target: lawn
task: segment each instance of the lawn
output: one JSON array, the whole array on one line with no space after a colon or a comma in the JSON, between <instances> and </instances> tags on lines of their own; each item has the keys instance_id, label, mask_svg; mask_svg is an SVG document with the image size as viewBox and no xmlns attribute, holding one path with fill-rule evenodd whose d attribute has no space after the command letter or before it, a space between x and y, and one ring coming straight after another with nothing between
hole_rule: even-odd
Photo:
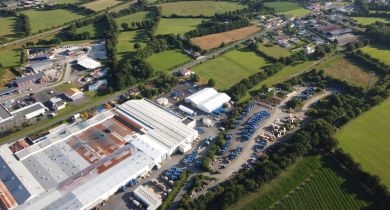
<instances>
[{"instance_id":1,"label":"lawn","mask_svg":"<svg viewBox=\"0 0 390 210\"><path fill-rule=\"evenodd\" d=\"M77 33L89 32L91 38L99 38L103 37L105 29L105 24L93 23L79 28L77 29Z\"/></svg>"},{"instance_id":2,"label":"lawn","mask_svg":"<svg viewBox=\"0 0 390 210\"><path fill-rule=\"evenodd\" d=\"M280 83L289 79L295 76L311 69L310 66L315 62L311 61L307 61L307 62L300 63L292 65L290 65L286 67L277 73L263 81L258 84L249 90L247 94L240 99L240 101L244 101L250 98L250 92L259 89L264 85L271 86Z\"/></svg>"},{"instance_id":3,"label":"lawn","mask_svg":"<svg viewBox=\"0 0 390 210\"><path fill-rule=\"evenodd\" d=\"M299 160L279 176L268 183L263 185L257 192L251 193L229 209L297 209L301 210L306 209L360 209L368 206L367 202L359 198L357 194L361 195L361 189L356 186L350 179L346 179L343 172L339 169L334 161L329 158L321 159L318 157L306 157Z\"/></svg>"},{"instance_id":4,"label":"lawn","mask_svg":"<svg viewBox=\"0 0 390 210\"><path fill-rule=\"evenodd\" d=\"M147 11L142 11L144 12L139 12L132 14L119 17L115 19L118 26L120 27L122 23L128 23L131 28L131 22L140 22L146 19L153 18L155 13Z\"/></svg>"},{"instance_id":5,"label":"lawn","mask_svg":"<svg viewBox=\"0 0 390 210\"><path fill-rule=\"evenodd\" d=\"M290 55L289 49L283 48L278 45L267 46L260 44L259 46L259 50L263 52L267 55L275 58L286 57Z\"/></svg>"},{"instance_id":6,"label":"lawn","mask_svg":"<svg viewBox=\"0 0 390 210\"><path fill-rule=\"evenodd\" d=\"M103 10L109 7L111 7L120 3L121 3L121 1L115 0L98 0L91 2L81 5L83 7L90 9L94 11L98 11Z\"/></svg>"},{"instance_id":7,"label":"lawn","mask_svg":"<svg viewBox=\"0 0 390 210\"><path fill-rule=\"evenodd\" d=\"M367 87L370 78L369 69L363 68L357 65L346 59L342 55L338 55L328 59L328 60L321 63L316 67L319 69L323 69L327 75L338 79L346 81L352 85L359 86L365 88ZM378 81L378 77L374 76L372 82L373 85Z\"/></svg>"},{"instance_id":8,"label":"lawn","mask_svg":"<svg viewBox=\"0 0 390 210\"><path fill-rule=\"evenodd\" d=\"M0 24L1 28L0 33L0 37L3 36L10 36L15 34L20 31L17 21L17 17L7 16L1 16L0 14Z\"/></svg>"},{"instance_id":9,"label":"lawn","mask_svg":"<svg viewBox=\"0 0 390 210\"><path fill-rule=\"evenodd\" d=\"M369 45L371 46L366 46L360 49L361 50L365 53L366 53L373 57L374 58L376 58L388 65L390 65L390 49L382 45Z\"/></svg>"},{"instance_id":10,"label":"lawn","mask_svg":"<svg viewBox=\"0 0 390 210\"><path fill-rule=\"evenodd\" d=\"M352 17L353 20L358 21L356 22L363 25L367 25L377 22L377 21L385 23L390 23L390 19L383 18L369 17Z\"/></svg>"},{"instance_id":11,"label":"lawn","mask_svg":"<svg viewBox=\"0 0 390 210\"><path fill-rule=\"evenodd\" d=\"M20 65L20 59L21 53L20 49L10 49L6 50L1 50L0 53L0 63L5 67L11 67Z\"/></svg>"},{"instance_id":12,"label":"lawn","mask_svg":"<svg viewBox=\"0 0 390 210\"><path fill-rule=\"evenodd\" d=\"M136 52L136 48L135 50L134 45L137 41L138 42L142 45L140 46L143 47L146 45L146 34L142 31L128 31L124 32L121 32L118 37L118 43L117 48L118 54L120 59L127 58L133 53Z\"/></svg>"},{"instance_id":13,"label":"lawn","mask_svg":"<svg viewBox=\"0 0 390 210\"><path fill-rule=\"evenodd\" d=\"M379 176L384 184L390 189L390 145L390 98L389 98L383 102L383 103L364 113L344 126L336 133L336 137L340 142L340 147L345 151L352 155L355 161L361 164L364 170Z\"/></svg>"},{"instance_id":14,"label":"lawn","mask_svg":"<svg viewBox=\"0 0 390 210\"><path fill-rule=\"evenodd\" d=\"M266 60L247 48L243 48L241 49L233 50L197 66L192 69L200 76L203 81L207 81L210 79L214 79L216 82L216 87L219 89L226 89L237 83L243 79L249 76L261 71L261 68L268 64Z\"/></svg>"},{"instance_id":15,"label":"lawn","mask_svg":"<svg viewBox=\"0 0 390 210\"><path fill-rule=\"evenodd\" d=\"M60 26L66 23L76 19L83 18L84 16L80 14L76 13L72 11L61 9L57 9L55 10L31 10L23 11L23 13L27 15L29 18L31 26L32 32L32 33L36 33L40 31L41 30L50 29L57 26Z\"/></svg>"},{"instance_id":16,"label":"lawn","mask_svg":"<svg viewBox=\"0 0 390 210\"><path fill-rule=\"evenodd\" d=\"M297 9L283 12L278 12L277 15L281 15L292 16L301 17L306 15L310 13L311 13L311 11L307 9L301 8Z\"/></svg>"},{"instance_id":17,"label":"lawn","mask_svg":"<svg viewBox=\"0 0 390 210\"><path fill-rule=\"evenodd\" d=\"M168 50L153 55L147 58L146 61L151 64L152 67L157 71L168 71L179 65L187 62L191 60L191 58L177 50Z\"/></svg>"},{"instance_id":18,"label":"lawn","mask_svg":"<svg viewBox=\"0 0 390 210\"><path fill-rule=\"evenodd\" d=\"M275 13L279 15L294 16L298 16L300 17L310 13L312 11L303 8L298 4L294 2L266 2L264 5L275 9Z\"/></svg>"},{"instance_id":19,"label":"lawn","mask_svg":"<svg viewBox=\"0 0 390 210\"><path fill-rule=\"evenodd\" d=\"M293 10L301 8L297 3L293 2L285 2L281 1L281 2L276 1L274 2L267 2L263 5L274 9L276 13L277 12L284 12Z\"/></svg>"},{"instance_id":20,"label":"lawn","mask_svg":"<svg viewBox=\"0 0 390 210\"><path fill-rule=\"evenodd\" d=\"M223 13L228 11L232 11L244 8L245 6L237 3L220 1L185 1L181 2L166 3L160 4L162 11L162 16L169 16L174 15L183 16L212 16L216 13Z\"/></svg>"},{"instance_id":21,"label":"lawn","mask_svg":"<svg viewBox=\"0 0 390 210\"><path fill-rule=\"evenodd\" d=\"M196 28L205 19L199 18L162 18L158 24L157 31L156 29L156 34L183 34L187 32Z\"/></svg>"}]
</instances>

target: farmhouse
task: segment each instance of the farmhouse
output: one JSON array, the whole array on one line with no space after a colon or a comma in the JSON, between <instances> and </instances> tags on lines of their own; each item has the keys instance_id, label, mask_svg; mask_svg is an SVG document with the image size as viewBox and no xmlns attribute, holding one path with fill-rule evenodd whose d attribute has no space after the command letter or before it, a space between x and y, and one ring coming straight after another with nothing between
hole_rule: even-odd
<instances>
[{"instance_id":1,"label":"farmhouse","mask_svg":"<svg viewBox=\"0 0 390 210\"><path fill-rule=\"evenodd\" d=\"M185 76L186 76L186 77L191 75L192 72L191 69L187 68L183 69L180 70L180 75Z\"/></svg>"},{"instance_id":2,"label":"farmhouse","mask_svg":"<svg viewBox=\"0 0 390 210\"><path fill-rule=\"evenodd\" d=\"M81 99L84 95L79 89L75 88L70 88L69 90L64 93L64 94L69 100L74 101Z\"/></svg>"},{"instance_id":3,"label":"farmhouse","mask_svg":"<svg viewBox=\"0 0 390 210\"><path fill-rule=\"evenodd\" d=\"M195 107L205 112L210 113L217 109L222 107L222 105L228 102L232 99L226 94L217 92L215 89L211 88L205 88L192 95L185 98L185 102L190 103Z\"/></svg>"},{"instance_id":4,"label":"farmhouse","mask_svg":"<svg viewBox=\"0 0 390 210\"><path fill-rule=\"evenodd\" d=\"M88 120L72 124L63 124L48 131L46 135L31 140L32 144L17 148L12 144L5 144L0 147L0 179L4 185L1 189L6 192L7 198L0 200L0 205L16 207L15 209L90 209L113 194L123 186L141 176L146 174L176 151L183 144L189 144L198 137L198 132L182 123L182 118L145 99L128 101L114 109L105 111ZM138 197L148 204L148 209L155 209L161 204L160 200L144 188L138 188L137 193Z\"/></svg>"}]
</instances>

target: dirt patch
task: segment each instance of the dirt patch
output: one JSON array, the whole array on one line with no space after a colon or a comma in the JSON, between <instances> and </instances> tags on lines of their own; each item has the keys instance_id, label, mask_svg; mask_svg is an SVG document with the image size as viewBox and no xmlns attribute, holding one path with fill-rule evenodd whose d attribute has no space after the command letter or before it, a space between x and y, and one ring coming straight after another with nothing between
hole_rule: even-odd
<instances>
[{"instance_id":1,"label":"dirt patch","mask_svg":"<svg viewBox=\"0 0 390 210\"><path fill-rule=\"evenodd\" d=\"M261 29L256 26L248 26L250 27L246 27L233 30L221 33L213 34L195 38L191 39L192 43L200 47L201 48L206 50L216 48L220 46L223 43L227 44L247 37L259 31Z\"/></svg>"}]
</instances>

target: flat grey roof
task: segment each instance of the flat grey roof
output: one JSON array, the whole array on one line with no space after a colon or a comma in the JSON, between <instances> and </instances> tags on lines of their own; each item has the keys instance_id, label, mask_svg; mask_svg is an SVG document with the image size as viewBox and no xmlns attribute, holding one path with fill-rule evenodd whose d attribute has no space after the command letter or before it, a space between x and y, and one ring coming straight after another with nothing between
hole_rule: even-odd
<instances>
[{"instance_id":1,"label":"flat grey roof","mask_svg":"<svg viewBox=\"0 0 390 210\"><path fill-rule=\"evenodd\" d=\"M0 122L2 119L6 119L8 118L13 116L1 105L0 106Z\"/></svg>"}]
</instances>

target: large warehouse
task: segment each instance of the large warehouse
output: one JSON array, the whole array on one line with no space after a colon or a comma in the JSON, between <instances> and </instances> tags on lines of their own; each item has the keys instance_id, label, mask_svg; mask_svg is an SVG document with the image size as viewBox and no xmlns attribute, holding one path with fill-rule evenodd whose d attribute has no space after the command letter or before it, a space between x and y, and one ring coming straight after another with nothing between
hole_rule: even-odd
<instances>
[{"instance_id":1,"label":"large warehouse","mask_svg":"<svg viewBox=\"0 0 390 210\"><path fill-rule=\"evenodd\" d=\"M81 123L63 124L49 131L47 135L34 139L29 145L25 140L20 140L13 144L0 146L0 209L66 209L70 210L77 209L88 209L93 207L116 192L120 187L126 184L131 180L148 173L155 165L159 164L173 153L183 144L190 143L199 136L197 131L183 123L184 119L147 100L131 100L114 109L103 112Z\"/></svg>"},{"instance_id":2,"label":"large warehouse","mask_svg":"<svg viewBox=\"0 0 390 210\"><path fill-rule=\"evenodd\" d=\"M232 99L226 94L217 92L215 89L211 88L205 88L185 98L185 102L190 103L195 107L207 113L210 113L221 107L226 103L230 101Z\"/></svg>"}]
</instances>

